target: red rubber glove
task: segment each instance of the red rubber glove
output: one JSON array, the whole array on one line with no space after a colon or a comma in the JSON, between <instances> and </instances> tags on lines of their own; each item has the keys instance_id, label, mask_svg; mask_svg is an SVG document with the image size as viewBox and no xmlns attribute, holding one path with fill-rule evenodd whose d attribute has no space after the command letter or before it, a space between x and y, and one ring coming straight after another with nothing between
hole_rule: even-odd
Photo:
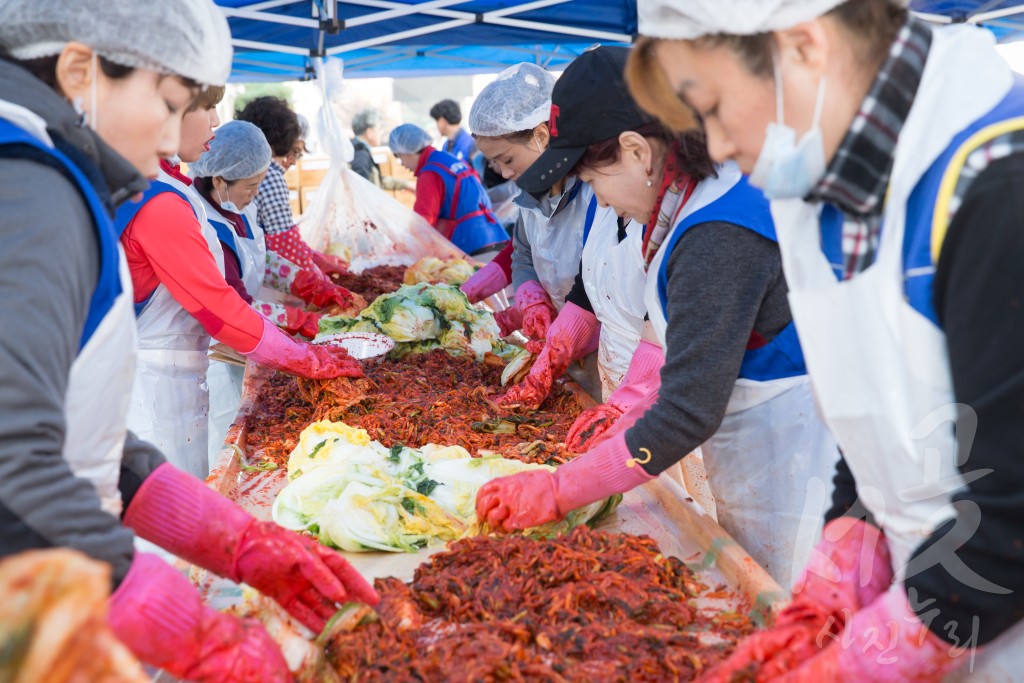
<instances>
[{"instance_id":1,"label":"red rubber glove","mask_svg":"<svg viewBox=\"0 0 1024 683\"><path fill-rule=\"evenodd\" d=\"M519 530L562 519L571 511L614 494L629 490L654 478L634 462L625 441L624 434L620 432L592 451L556 468L554 472L546 469L529 471L489 481L478 490L476 501L477 520L493 528L508 531Z\"/></svg>"},{"instance_id":2,"label":"red rubber glove","mask_svg":"<svg viewBox=\"0 0 1024 683\"><path fill-rule=\"evenodd\" d=\"M807 565L795 583L793 602L780 613L771 629L753 634L744 640L727 660L708 673L705 680L727 682L737 673L752 667L758 671L757 680L772 680L815 656L819 651L818 643L841 634L846 622L853 613L872 603L890 587L894 575L887 543L880 529L861 520L842 516L825 526L821 539L812 551Z\"/></svg>"},{"instance_id":3,"label":"red rubber glove","mask_svg":"<svg viewBox=\"0 0 1024 683\"><path fill-rule=\"evenodd\" d=\"M514 305L509 308L499 311L494 314L495 320L499 327L501 337L507 337L522 327L523 321L522 312Z\"/></svg>"},{"instance_id":4,"label":"red rubber glove","mask_svg":"<svg viewBox=\"0 0 1024 683\"><path fill-rule=\"evenodd\" d=\"M855 613L841 635L823 637L819 642L825 648L810 660L785 674L771 680L787 683L853 682L870 681L877 683L939 683L950 673L970 660L977 650L956 647L930 631L915 614L901 585L895 585L869 606Z\"/></svg>"},{"instance_id":5,"label":"red rubber glove","mask_svg":"<svg viewBox=\"0 0 1024 683\"><path fill-rule=\"evenodd\" d=\"M164 463L143 482L124 516L124 523L142 537L184 559L237 582L244 582L275 600L293 616L318 634L341 604L354 599L375 606L380 598L371 585L337 553L309 538L284 529L271 522L259 522L237 505L206 486L199 480Z\"/></svg>"},{"instance_id":6,"label":"red rubber glove","mask_svg":"<svg viewBox=\"0 0 1024 683\"><path fill-rule=\"evenodd\" d=\"M485 265L461 285L460 289L465 293L470 303L474 304L490 296L506 287L510 281L509 277L498 263L493 261Z\"/></svg>"},{"instance_id":7,"label":"red rubber glove","mask_svg":"<svg viewBox=\"0 0 1024 683\"><path fill-rule=\"evenodd\" d=\"M333 255L327 254L311 249L311 258L318 268L326 275L344 275L348 273L349 264L343 258Z\"/></svg>"},{"instance_id":8,"label":"red rubber glove","mask_svg":"<svg viewBox=\"0 0 1024 683\"><path fill-rule=\"evenodd\" d=\"M538 408L548 395L556 379L562 376L573 360L580 358L591 345L600 326L594 314L568 302L548 329L548 337L524 381L514 386L497 402L501 405L516 406L532 409Z\"/></svg>"},{"instance_id":9,"label":"red rubber glove","mask_svg":"<svg viewBox=\"0 0 1024 683\"><path fill-rule=\"evenodd\" d=\"M293 339L279 329L272 323L264 318L264 333L257 347L244 355L256 362L287 373L307 378L326 379L337 377L363 377L362 368L358 361L352 358L343 348L330 345L315 345Z\"/></svg>"},{"instance_id":10,"label":"red rubber glove","mask_svg":"<svg viewBox=\"0 0 1024 683\"><path fill-rule=\"evenodd\" d=\"M325 279L313 270L303 269L296 273L295 278L290 287L290 293L298 297L307 303L312 304L320 308L326 308L334 305L344 308L350 308L356 300L354 294L345 288L332 283Z\"/></svg>"},{"instance_id":11,"label":"red rubber glove","mask_svg":"<svg viewBox=\"0 0 1024 683\"><path fill-rule=\"evenodd\" d=\"M558 312L547 293L539 282L530 280L520 286L515 293L515 299L516 307L522 312L523 318L522 332L528 337L535 340L541 340L546 338L548 334L548 329Z\"/></svg>"},{"instance_id":12,"label":"red rubber glove","mask_svg":"<svg viewBox=\"0 0 1024 683\"><path fill-rule=\"evenodd\" d=\"M285 683L293 680L279 647L258 621L239 619L204 606L197 590L184 576L159 557L137 552L126 578L112 595L109 605L108 622L116 635L142 662L165 670L177 678L203 683Z\"/></svg>"},{"instance_id":13,"label":"red rubber glove","mask_svg":"<svg viewBox=\"0 0 1024 683\"><path fill-rule=\"evenodd\" d=\"M300 334L310 339L315 338L319 331L319 324L322 314L305 311L301 309L286 305L284 307L286 315L286 323L281 327L290 334Z\"/></svg>"},{"instance_id":14,"label":"red rubber glove","mask_svg":"<svg viewBox=\"0 0 1024 683\"><path fill-rule=\"evenodd\" d=\"M619 386L609 397L607 402L584 411L575 420L568 433L565 442L570 452L581 453L596 446L614 423L645 396L653 392L657 392L660 386L660 371L665 359L662 348L658 345L642 339L634 352L628 369Z\"/></svg>"}]
</instances>

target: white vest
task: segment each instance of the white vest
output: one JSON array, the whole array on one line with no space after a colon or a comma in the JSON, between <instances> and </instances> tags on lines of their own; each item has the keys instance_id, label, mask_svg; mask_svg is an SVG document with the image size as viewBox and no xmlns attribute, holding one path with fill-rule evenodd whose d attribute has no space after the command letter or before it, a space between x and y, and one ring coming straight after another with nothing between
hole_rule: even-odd
<instances>
[{"instance_id":1,"label":"white vest","mask_svg":"<svg viewBox=\"0 0 1024 683\"><path fill-rule=\"evenodd\" d=\"M640 340L645 322L644 290L646 277L642 252L643 226L631 221L626 226L626 237L620 242L618 238L618 217L614 210L598 208L582 252L582 277L587 296L601 326L598 350L598 364L603 400L607 400L609 396L621 383Z\"/></svg>"},{"instance_id":2,"label":"white vest","mask_svg":"<svg viewBox=\"0 0 1024 683\"><path fill-rule=\"evenodd\" d=\"M201 478L208 474L207 420L209 409L208 387L206 381L210 338L201 324L176 301L163 284L159 284L137 319L139 334L139 355L128 421L129 428L140 437L156 445L176 467ZM188 186L162 171L158 179L171 185L187 196L198 217L195 229L200 230L215 258L219 270L223 275L223 254L215 231L206 219L206 213L196 193Z\"/></svg>"},{"instance_id":3,"label":"white vest","mask_svg":"<svg viewBox=\"0 0 1024 683\"><path fill-rule=\"evenodd\" d=\"M823 417L837 439L857 483L859 497L884 528L898 578L903 578L910 555L933 530L956 514L949 498L966 483L956 465L957 447L952 426L955 403L945 333L909 305L905 299L902 255L908 197L923 175L959 132L992 109L1009 91L1013 78L1007 65L994 49L991 34L970 26L933 30L933 40L917 96L898 139L876 261L865 272L839 283L820 248L819 208L797 200L776 201L772 205L790 293L790 301ZM963 670L950 676L951 680L1024 681L1024 625L1021 621L979 653L973 674ZM960 624L956 631L963 642L970 638L970 625Z\"/></svg>"}]
</instances>

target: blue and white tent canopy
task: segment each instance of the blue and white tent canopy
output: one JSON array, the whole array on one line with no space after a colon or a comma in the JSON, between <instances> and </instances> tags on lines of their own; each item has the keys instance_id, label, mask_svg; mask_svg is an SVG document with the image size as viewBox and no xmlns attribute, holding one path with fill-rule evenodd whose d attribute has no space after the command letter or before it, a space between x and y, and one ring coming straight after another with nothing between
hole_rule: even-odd
<instances>
[{"instance_id":1,"label":"blue and white tent canopy","mask_svg":"<svg viewBox=\"0 0 1024 683\"><path fill-rule=\"evenodd\" d=\"M520 61L532 61L554 70L562 69L592 43L629 44L637 30L636 0L348 0L217 0L230 22L236 55L232 80L243 81L304 79L312 77L312 57L343 57L346 77L373 76L415 76L466 73L493 73Z\"/></svg>"},{"instance_id":2,"label":"blue and white tent canopy","mask_svg":"<svg viewBox=\"0 0 1024 683\"><path fill-rule=\"evenodd\" d=\"M229 18L235 50L233 81L276 81L312 78L312 57L343 57L346 77L373 76L418 76L451 74L494 73L519 61L532 61L553 70L561 70L592 43L630 44L637 33L636 0L344 0L215 0ZM1024 0L911 0L911 8L923 18L936 23L969 22L991 29L1003 43L1024 38Z\"/></svg>"}]
</instances>

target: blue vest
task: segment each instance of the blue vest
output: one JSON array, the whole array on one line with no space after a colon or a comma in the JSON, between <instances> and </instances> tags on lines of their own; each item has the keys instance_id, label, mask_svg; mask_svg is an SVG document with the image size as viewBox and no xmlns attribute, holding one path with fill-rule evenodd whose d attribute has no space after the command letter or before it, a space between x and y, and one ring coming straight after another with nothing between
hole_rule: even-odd
<instances>
[{"instance_id":1,"label":"blue vest","mask_svg":"<svg viewBox=\"0 0 1024 683\"><path fill-rule=\"evenodd\" d=\"M79 350L84 348L123 290L119 270L118 234L97 192L80 168L59 150L51 148L21 128L6 120L0 118L0 158L22 158L37 159L63 172L65 176L72 180L85 200L92 216L99 246L100 266L97 285L90 300L88 312L80 339ZM24 149L27 153L19 152L18 147Z\"/></svg>"},{"instance_id":2,"label":"blue vest","mask_svg":"<svg viewBox=\"0 0 1024 683\"><path fill-rule=\"evenodd\" d=\"M219 241L233 254L241 270L242 266L242 261L239 248L236 241L239 237L236 232L234 224L228 219L220 215L214 216L208 215L208 221L213 227L217 235ZM244 214L239 214L241 218L246 231L245 238L252 239L254 235L252 226Z\"/></svg>"},{"instance_id":3,"label":"blue vest","mask_svg":"<svg viewBox=\"0 0 1024 683\"><path fill-rule=\"evenodd\" d=\"M441 178L445 189L439 217L453 221L455 226L450 239L459 248L471 255L491 246L508 241L508 235L493 214L489 198L474 172L466 163L445 152L435 150L428 157L420 173L433 172Z\"/></svg>"},{"instance_id":4,"label":"blue vest","mask_svg":"<svg viewBox=\"0 0 1024 683\"><path fill-rule=\"evenodd\" d=\"M128 226L145 204L158 195L169 192L178 196L195 212L191 202L187 196L178 189L169 184L159 180L151 180L149 188L145 191L139 201L126 201L118 208L114 221L114 225L118 235L122 235ZM152 297L155 290L144 300L134 304L135 318L139 317Z\"/></svg>"},{"instance_id":5,"label":"blue vest","mask_svg":"<svg viewBox=\"0 0 1024 683\"><path fill-rule=\"evenodd\" d=\"M935 208L942 201L948 201L949 197L939 197L942 181L958 152L969 151L965 146L973 136L988 127L1014 118L1024 117L1024 79L1016 75L1012 89L996 106L954 137L947 147L920 178L908 198L905 231L902 252L905 295L911 307L939 327L933 289L936 267L935 240L941 241L945 235L933 235ZM822 215L822 249L833 265L842 263L842 214L834 207L825 205ZM970 145L975 148L988 141L987 137ZM836 273L838 279L842 277L841 265ZM1024 122L1012 128L1024 129Z\"/></svg>"},{"instance_id":6,"label":"blue vest","mask_svg":"<svg viewBox=\"0 0 1024 683\"><path fill-rule=\"evenodd\" d=\"M725 222L743 227L773 242L777 240L768 202L761 192L748 184L747 177L743 178L720 198L687 216L676 226L669 239L660 249L668 249L657 274L658 295L664 312L667 308L668 283L667 268L671 253L685 233L694 226L710 222ZM767 381L803 375L807 373L795 326L792 321L768 343L754 348L749 344L744 354L738 377L758 381Z\"/></svg>"}]
</instances>

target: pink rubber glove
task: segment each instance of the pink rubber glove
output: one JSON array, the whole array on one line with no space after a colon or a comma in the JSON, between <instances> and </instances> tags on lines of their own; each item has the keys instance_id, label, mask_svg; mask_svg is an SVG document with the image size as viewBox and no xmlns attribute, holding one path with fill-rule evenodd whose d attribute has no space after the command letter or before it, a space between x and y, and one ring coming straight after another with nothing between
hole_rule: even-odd
<instances>
[{"instance_id":1,"label":"pink rubber glove","mask_svg":"<svg viewBox=\"0 0 1024 683\"><path fill-rule=\"evenodd\" d=\"M628 369L619 386L609 397L605 403L583 411L574 422L567 435L565 443L571 452L581 453L596 446L610 427L645 396L658 390L660 386L660 370L665 360L662 347L646 340L641 340L633 355Z\"/></svg>"},{"instance_id":2,"label":"pink rubber glove","mask_svg":"<svg viewBox=\"0 0 1024 683\"><path fill-rule=\"evenodd\" d=\"M134 497L124 517L124 523L140 536L184 559L236 582L244 582L275 600L293 616L318 634L341 603L356 600L372 605L379 603L379 596L370 584L337 553L312 539L284 529L271 522L259 522L237 505L206 486L199 480L165 463L157 468L143 483Z\"/></svg>"},{"instance_id":3,"label":"pink rubber glove","mask_svg":"<svg viewBox=\"0 0 1024 683\"><path fill-rule=\"evenodd\" d=\"M515 293L515 299L516 307L522 312L523 318L522 332L531 339L538 340L546 339L548 333L548 329L558 312L547 293L539 282L530 280L520 286Z\"/></svg>"},{"instance_id":4,"label":"pink rubber glove","mask_svg":"<svg viewBox=\"0 0 1024 683\"><path fill-rule=\"evenodd\" d=\"M757 668L757 680L772 680L817 655L821 640L840 636L850 615L872 603L890 587L893 577L890 555L885 537L878 528L861 520L842 516L825 526L821 539L812 551L807 564L794 586L792 603L780 613L771 629L753 634L740 643L731 656L708 674L704 680L727 682L735 674L752 666Z\"/></svg>"},{"instance_id":5,"label":"pink rubber glove","mask_svg":"<svg viewBox=\"0 0 1024 683\"><path fill-rule=\"evenodd\" d=\"M324 253L311 249L311 258L318 268L325 274L329 276L334 274L341 275L347 274L349 265L345 260L337 256Z\"/></svg>"},{"instance_id":6,"label":"pink rubber glove","mask_svg":"<svg viewBox=\"0 0 1024 683\"><path fill-rule=\"evenodd\" d=\"M556 468L554 472L547 470L533 470L489 481L479 489L476 499L476 513L479 521L487 523L490 527L507 531L519 530L562 519L571 511L614 494L629 490L654 478L634 462L626 444L623 432L619 433L592 451Z\"/></svg>"},{"instance_id":7,"label":"pink rubber glove","mask_svg":"<svg viewBox=\"0 0 1024 683\"><path fill-rule=\"evenodd\" d=\"M345 288L332 283L322 277L314 270L302 269L297 272L290 288L290 293L300 298L305 302L321 308L336 306L347 308L351 307L356 300L355 295Z\"/></svg>"},{"instance_id":8,"label":"pink rubber glove","mask_svg":"<svg viewBox=\"0 0 1024 683\"><path fill-rule=\"evenodd\" d=\"M970 660L972 654L969 648L958 648L931 632L915 614L901 585L895 585L869 606L855 613L846 625L844 634L821 639L824 650L797 668L773 680L785 683L819 683L823 681L850 682L871 681L875 683L939 683L951 672Z\"/></svg>"},{"instance_id":9,"label":"pink rubber glove","mask_svg":"<svg viewBox=\"0 0 1024 683\"><path fill-rule=\"evenodd\" d=\"M284 308L286 316L286 322L281 328L290 334L301 334L308 338L314 338L318 334L319 328L319 322L322 316L321 314L305 311L301 309L286 305Z\"/></svg>"},{"instance_id":10,"label":"pink rubber glove","mask_svg":"<svg viewBox=\"0 0 1024 683\"><path fill-rule=\"evenodd\" d=\"M465 293L470 303L476 303L500 291L510 283L510 279L498 263L492 262L485 265L461 285L460 289Z\"/></svg>"},{"instance_id":11,"label":"pink rubber glove","mask_svg":"<svg viewBox=\"0 0 1024 683\"><path fill-rule=\"evenodd\" d=\"M579 358L591 345L599 326L596 316L573 303L567 303L548 330L547 340L544 344L526 379L513 387L497 401L500 405L517 406L532 409L538 408L550 392L555 380L563 375L573 360Z\"/></svg>"},{"instance_id":12,"label":"pink rubber glove","mask_svg":"<svg viewBox=\"0 0 1024 683\"><path fill-rule=\"evenodd\" d=\"M165 670L175 677L199 683L286 683L293 679L279 648L257 620L239 619L206 607L194 586L168 563L153 555L137 553L125 579L110 598L108 622L116 635L141 661Z\"/></svg>"},{"instance_id":13,"label":"pink rubber glove","mask_svg":"<svg viewBox=\"0 0 1024 683\"><path fill-rule=\"evenodd\" d=\"M327 379L341 376L348 377L363 377L362 368L358 361L352 358L343 348L330 345L315 345L293 339L279 329L264 317L264 331L261 340L253 350L244 355L256 362L274 369L298 376L319 379Z\"/></svg>"},{"instance_id":14,"label":"pink rubber glove","mask_svg":"<svg viewBox=\"0 0 1024 683\"><path fill-rule=\"evenodd\" d=\"M494 314L495 320L499 327L500 333L503 338L509 335L522 328L523 320L522 312L514 305L509 308L499 311Z\"/></svg>"}]
</instances>

